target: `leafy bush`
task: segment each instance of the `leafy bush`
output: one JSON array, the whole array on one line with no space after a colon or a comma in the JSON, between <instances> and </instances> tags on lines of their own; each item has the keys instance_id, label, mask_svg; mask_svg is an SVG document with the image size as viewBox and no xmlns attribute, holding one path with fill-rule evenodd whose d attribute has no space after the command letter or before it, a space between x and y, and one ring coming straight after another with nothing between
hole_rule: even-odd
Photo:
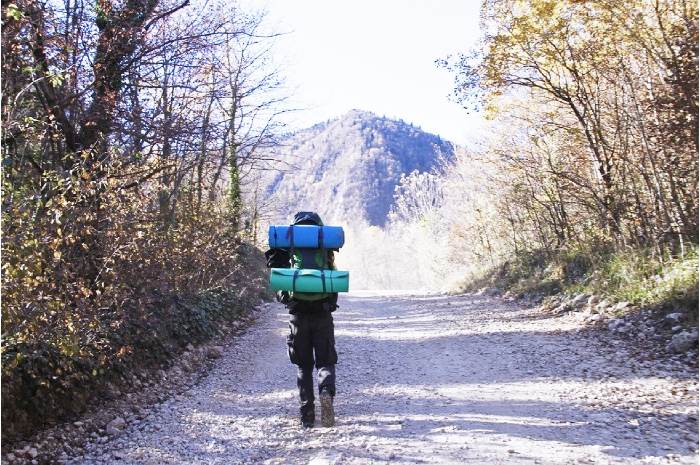
<instances>
[{"instance_id":1,"label":"leafy bush","mask_svg":"<svg viewBox=\"0 0 700 465\"><path fill-rule=\"evenodd\" d=\"M11 439L30 433L38 428L80 413L94 400L105 394L110 386L127 383L130 373L146 368L160 367L182 352L188 343L200 343L221 332L222 325L235 319L251 304L255 294L246 299L239 298L239 292L217 290L188 298L171 297L168 301L155 302L143 312L133 309L129 318L116 322L103 315L102 324L97 330L76 338L75 342L80 348L80 353L68 353L56 342L31 341L27 342L9 338L3 340L2 361L2 413L3 439Z\"/></svg>"},{"instance_id":2,"label":"leafy bush","mask_svg":"<svg viewBox=\"0 0 700 465\"><path fill-rule=\"evenodd\" d=\"M78 413L111 384L117 384L133 370L165 364L188 344L204 341L217 333L223 322L236 318L247 307L265 297L264 259L258 250L240 241L223 207L213 201L196 207L185 191L165 216L160 205L152 200L161 187L156 181L129 189L122 188L129 175L116 163L101 168L110 175L93 178L95 163L69 173L45 170L39 184L4 182L2 261L2 439L10 439L29 434L48 422L55 422Z\"/></svg>"},{"instance_id":3,"label":"leafy bush","mask_svg":"<svg viewBox=\"0 0 700 465\"><path fill-rule=\"evenodd\" d=\"M62 8L57 5L19 1L2 10L2 258L2 439L29 434L46 422L58 421L79 411L111 383L118 383L132 370L168 362L185 344L210 338L225 320L233 318L258 299L264 286L260 253L242 242L242 236L257 229L258 207L241 205L242 186L236 173L244 166L247 174L260 160L257 150L274 144L279 124L280 81L268 65L267 43L255 34L263 16L220 5L183 5L162 14L156 2L129 4L109 2L110 8ZM167 68L159 62L164 53L169 54ZM255 102L256 112L240 111ZM154 85L137 85L146 79ZM249 232L240 231L246 221Z\"/></svg>"}]
</instances>

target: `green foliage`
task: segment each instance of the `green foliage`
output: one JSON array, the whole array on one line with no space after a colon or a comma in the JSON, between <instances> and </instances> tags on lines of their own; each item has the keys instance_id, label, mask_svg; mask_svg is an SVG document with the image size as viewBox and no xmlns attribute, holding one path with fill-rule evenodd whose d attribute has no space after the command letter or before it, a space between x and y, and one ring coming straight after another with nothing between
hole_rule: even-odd
<instances>
[{"instance_id":1,"label":"green foliage","mask_svg":"<svg viewBox=\"0 0 700 465\"><path fill-rule=\"evenodd\" d=\"M698 302L698 254L696 246L683 256L660 261L647 253L616 253L603 262L601 267L592 273L584 288L587 292L605 294L616 300L623 300L646 306L670 308L679 307L697 312Z\"/></svg>"},{"instance_id":2,"label":"green foliage","mask_svg":"<svg viewBox=\"0 0 700 465\"><path fill-rule=\"evenodd\" d=\"M468 100L476 92L503 127L500 134L491 136L485 151L487 162L498 165L493 181L499 186L499 216L509 233L513 252L543 248L551 252L604 240L613 243L618 250L653 248L658 256L670 246L679 255L688 243L698 244L698 65L698 5L677 0L631 0L627 2L590 2L559 0L485 0L482 4L483 39L478 53L464 55L452 67L459 83L454 92Z\"/></svg>"},{"instance_id":3,"label":"green foliage","mask_svg":"<svg viewBox=\"0 0 700 465\"><path fill-rule=\"evenodd\" d=\"M491 134L480 161L492 167L487 178L471 190L488 194L489 216L470 204L456 229L470 232L460 246L470 255L481 255L500 265L470 278L469 287L493 285L517 292L588 292L651 307L683 307L697 314L698 174L698 5L676 0L633 0L626 2L593 2L558 0L485 0L482 4L483 40L477 53L465 54L451 66L457 78L456 94L467 100L476 90L501 130ZM462 163L473 164L474 156Z\"/></svg>"},{"instance_id":4,"label":"green foliage","mask_svg":"<svg viewBox=\"0 0 700 465\"><path fill-rule=\"evenodd\" d=\"M239 172L237 162L237 158L232 148L232 155L230 163L230 176L228 193L229 207L229 213L232 226L237 229L239 225L241 213L243 205L240 184Z\"/></svg>"},{"instance_id":5,"label":"green foliage","mask_svg":"<svg viewBox=\"0 0 700 465\"><path fill-rule=\"evenodd\" d=\"M511 259L494 268L478 271L473 275L468 277L466 282L463 286L464 290L472 291L484 287L495 287L516 292L529 292L547 295L559 292L562 288L562 269L552 266L549 255L541 251L528 251L516 255Z\"/></svg>"},{"instance_id":6,"label":"green foliage","mask_svg":"<svg viewBox=\"0 0 700 465\"><path fill-rule=\"evenodd\" d=\"M243 45L233 39L253 36L244 14L230 15L214 7L198 5L195 23L171 15L183 5L151 22L159 1L133 3L102 1L89 8L60 9L55 5L21 1L3 5L2 79L2 403L2 439L12 439L77 413L103 392L106 383L118 383L131 371L167 362L189 342L203 341L219 331L220 325L259 300L266 285L261 254L239 240L240 192L238 173L234 173L239 204L232 213L223 193L224 173L228 158L218 147L242 142L233 133L223 136L218 128L224 124L259 142L272 130L254 131L248 114L235 118L215 109L228 99L258 95L249 89L269 89L253 79L224 93L221 87L236 70L233 63L221 68L221 58L237 55ZM215 30L228 40L203 42L178 50L189 38ZM204 93L179 92L184 88L208 89ZM256 50L249 61L264 60ZM154 86L136 86L148 78Z\"/></svg>"},{"instance_id":7,"label":"green foliage","mask_svg":"<svg viewBox=\"0 0 700 465\"><path fill-rule=\"evenodd\" d=\"M23 17L23 14L16 4L12 3L11 3L7 6L6 11L6 13L7 17L11 18L16 21L20 21Z\"/></svg>"}]
</instances>

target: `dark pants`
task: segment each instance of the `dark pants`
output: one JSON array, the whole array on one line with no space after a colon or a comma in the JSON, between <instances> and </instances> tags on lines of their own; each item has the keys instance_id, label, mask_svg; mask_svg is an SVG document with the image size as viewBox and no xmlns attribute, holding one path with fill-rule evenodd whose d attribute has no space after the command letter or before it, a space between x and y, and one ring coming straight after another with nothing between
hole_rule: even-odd
<instances>
[{"instance_id":1,"label":"dark pants","mask_svg":"<svg viewBox=\"0 0 700 465\"><path fill-rule=\"evenodd\" d=\"M313 372L314 364L318 371L318 388L320 393L323 389L335 396L335 365L337 361L337 353L335 349L334 328L332 315L328 310L310 311L297 310L290 317L290 334L287 339L289 357L291 362L298 366L297 383L299 391L302 413L314 406Z\"/></svg>"}]
</instances>

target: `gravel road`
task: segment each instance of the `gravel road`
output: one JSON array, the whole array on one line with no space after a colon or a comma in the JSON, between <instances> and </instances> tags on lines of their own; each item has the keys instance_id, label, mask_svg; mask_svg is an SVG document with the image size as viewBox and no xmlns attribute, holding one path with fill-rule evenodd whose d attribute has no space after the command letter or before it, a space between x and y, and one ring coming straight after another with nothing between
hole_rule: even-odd
<instances>
[{"instance_id":1,"label":"gravel road","mask_svg":"<svg viewBox=\"0 0 700 465\"><path fill-rule=\"evenodd\" d=\"M335 314L338 364L337 426L325 429L319 425L310 431L298 427L294 368L286 357L287 314L282 306L270 303L259 308L256 323L228 347L207 376L187 392L152 408L147 418L127 425L121 434L104 443L87 444L85 455L69 460L71 464L325 464L590 464L697 463L698 439L698 394L697 371L678 362L632 359L625 344L613 336L580 331L580 321L571 315L553 317L495 298L475 295L443 296L376 295L366 293L341 297L341 307Z\"/></svg>"}]
</instances>

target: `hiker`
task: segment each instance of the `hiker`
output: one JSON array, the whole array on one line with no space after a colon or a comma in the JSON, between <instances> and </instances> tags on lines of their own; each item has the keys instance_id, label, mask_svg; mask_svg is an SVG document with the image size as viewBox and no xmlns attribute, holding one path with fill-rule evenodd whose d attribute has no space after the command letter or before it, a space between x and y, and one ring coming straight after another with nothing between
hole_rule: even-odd
<instances>
[{"instance_id":1,"label":"hiker","mask_svg":"<svg viewBox=\"0 0 700 465\"><path fill-rule=\"evenodd\" d=\"M315 419L315 401L313 381L314 364L317 370L319 396L321 407L321 422L324 427L334 426L333 399L335 395L335 365L337 361L337 353L335 348L334 327L332 313L337 307L338 293L314 293L277 291L277 299L286 306L290 314L289 326L291 333L287 336L288 354L291 362L297 366L297 384L299 391L301 424L307 428L313 427ZM324 269L335 270L334 251L327 249L284 249L274 248L266 251L267 266L271 268ZM293 225L311 225L324 226L320 216L314 212L298 212L293 218Z\"/></svg>"}]
</instances>

